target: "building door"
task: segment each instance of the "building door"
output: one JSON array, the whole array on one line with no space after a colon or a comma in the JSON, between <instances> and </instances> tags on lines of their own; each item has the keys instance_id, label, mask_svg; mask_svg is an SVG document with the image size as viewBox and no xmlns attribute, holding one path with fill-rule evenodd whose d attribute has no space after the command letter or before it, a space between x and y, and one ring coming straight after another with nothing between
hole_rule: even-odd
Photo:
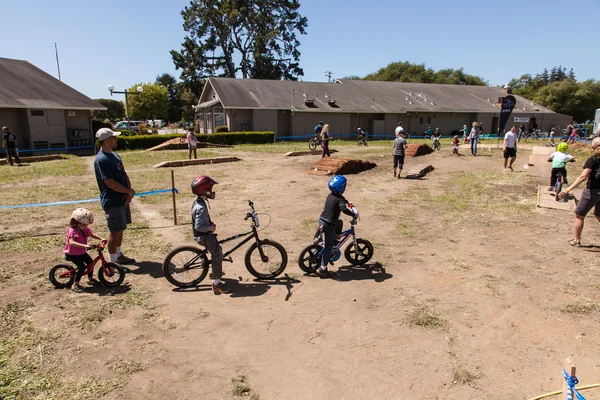
<instances>
[{"instance_id":1,"label":"building door","mask_svg":"<svg viewBox=\"0 0 600 400\"><path fill-rule=\"evenodd\" d=\"M491 129L491 133L496 134L498 130L499 120L499 118L497 117L493 117L492 120Z\"/></svg>"}]
</instances>

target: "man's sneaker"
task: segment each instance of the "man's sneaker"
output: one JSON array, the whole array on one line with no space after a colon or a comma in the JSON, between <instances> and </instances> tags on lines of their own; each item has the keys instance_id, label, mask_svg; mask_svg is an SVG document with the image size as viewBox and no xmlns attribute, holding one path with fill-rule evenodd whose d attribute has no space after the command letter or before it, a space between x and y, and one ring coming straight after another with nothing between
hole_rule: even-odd
<instances>
[{"instance_id":1,"label":"man's sneaker","mask_svg":"<svg viewBox=\"0 0 600 400\"><path fill-rule=\"evenodd\" d=\"M231 291L223 281L222 281L217 284L218 285L213 284L212 287L213 292L216 294L226 294L231 292Z\"/></svg>"},{"instance_id":2,"label":"man's sneaker","mask_svg":"<svg viewBox=\"0 0 600 400\"><path fill-rule=\"evenodd\" d=\"M326 269L324 269L318 268L316 272L317 275L322 279L329 279L332 277L330 272Z\"/></svg>"},{"instance_id":3,"label":"man's sneaker","mask_svg":"<svg viewBox=\"0 0 600 400\"><path fill-rule=\"evenodd\" d=\"M131 258L128 257L123 254L122 254L118 257L117 262L118 263L122 265L126 265L135 263L136 261L135 259Z\"/></svg>"},{"instance_id":4,"label":"man's sneaker","mask_svg":"<svg viewBox=\"0 0 600 400\"><path fill-rule=\"evenodd\" d=\"M506 168L504 168L503 172L507 172L509 170Z\"/></svg>"}]
</instances>

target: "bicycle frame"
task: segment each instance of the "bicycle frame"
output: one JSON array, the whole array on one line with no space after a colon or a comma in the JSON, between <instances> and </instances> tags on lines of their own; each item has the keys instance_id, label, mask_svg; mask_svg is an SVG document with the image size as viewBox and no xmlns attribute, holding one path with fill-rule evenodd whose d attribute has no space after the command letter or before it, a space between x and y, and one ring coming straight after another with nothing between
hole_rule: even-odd
<instances>
[{"instance_id":1,"label":"bicycle frame","mask_svg":"<svg viewBox=\"0 0 600 400\"><path fill-rule=\"evenodd\" d=\"M343 235L342 239L338 241L338 243L332 248L334 249L338 249L338 250L343 246L350 236L352 236L352 240L355 244L356 242L356 237L355 232L354 225L351 220L351 226L348 230L340 232L342 236ZM319 253L321 256L324 250L324 245L321 247L323 247Z\"/></svg>"},{"instance_id":2,"label":"bicycle frame","mask_svg":"<svg viewBox=\"0 0 600 400\"><path fill-rule=\"evenodd\" d=\"M82 275L86 275L90 273L91 272L93 272L96 265L100 260L101 262L101 268L104 268L106 261L101 250L99 250L99 254L98 255L92 262L87 265L85 270L82 274ZM67 271L61 274L60 277L63 278L70 276L72 274L76 273L76 268L75 271ZM103 246L102 249L104 248Z\"/></svg>"}]
</instances>

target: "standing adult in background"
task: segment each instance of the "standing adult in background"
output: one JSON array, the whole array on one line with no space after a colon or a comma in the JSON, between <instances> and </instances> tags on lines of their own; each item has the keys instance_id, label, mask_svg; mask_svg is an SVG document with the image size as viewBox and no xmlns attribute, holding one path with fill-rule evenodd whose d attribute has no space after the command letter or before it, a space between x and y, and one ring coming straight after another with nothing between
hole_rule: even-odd
<instances>
[{"instance_id":1,"label":"standing adult in background","mask_svg":"<svg viewBox=\"0 0 600 400\"><path fill-rule=\"evenodd\" d=\"M523 123L522 122L519 128L518 139L519 142L522 138L524 138L526 133L526 129Z\"/></svg>"},{"instance_id":2,"label":"standing adult in background","mask_svg":"<svg viewBox=\"0 0 600 400\"><path fill-rule=\"evenodd\" d=\"M594 207L594 215L600 223L600 137L592 139L591 146L594 154L589 158L585 162L582 173L575 182L561 193L561 197L564 197L581 183L587 179L586 190L585 188L575 210L576 219L575 222L575 238L569 242L570 245L580 247L581 234L583 230L585 217L590 210Z\"/></svg>"},{"instance_id":3,"label":"standing adult in background","mask_svg":"<svg viewBox=\"0 0 600 400\"><path fill-rule=\"evenodd\" d=\"M13 156L18 164L22 163L21 162L17 150L17 140L16 135L9 131L8 127L4 126L2 129L3 135L3 139L2 146L5 150L7 154L7 158L11 166L13 166Z\"/></svg>"},{"instance_id":4,"label":"standing adult in background","mask_svg":"<svg viewBox=\"0 0 600 400\"><path fill-rule=\"evenodd\" d=\"M510 130L510 131L505 134L503 147L504 149L504 172L507 172L507 170L514 171L512 167L513 164L516 159L517 143L517 129L516 125L513 125ZM510 157L510 162L507 167L507 164Z\"/></svg>"},{"instance_id":5,"label":"standing adult in background","mask_svg":"<svg viewBox=\"0 0 600 400\"><path fill-rule=\"evenodd\" d=\"M192 153L192 151L194 155L194 159L197 159L197 145L198 141L194 131L193 129L188 127L188 132L186 138L187 143L188 143L189 154L189 158L191 161Z\"/></svg>"},{"instance_id":6,"label":"standing adult in background","mask_svg":"<svg viewBox=\"0 0 600 400\"><path fill-rule=\"evenodd\" d=\"M567 139L570 137L575 129L575 122L574 120L570 122L567 127L566 132Z\"/></svg>"},{"instance_id":7,"label":"standing adult in background","mask_svg":"<svg viewBox=\"0 0 600 400\"><path fill-rule=\"evenodd\" d=\"M322 156L322 158L326 156L330 157L329 144L330 137L329 134L329 126L330 125L326 124L322 127L321 133L320 131L321 136Z\"/></svg>"},{"instance_id":8,"label":"standing adult in background","mask_svg":"<svg viewBox=\"0 0 600 400\"><path fill-rule=\"evenodd\" d=\"M405 151L408 145L405 139L405 132L403 131L396 134L396 138L393 145L394 167L394 176L400 179L405 157ZM396 168L398 168L398 173L396 173Z\"/></svg>"},{"instance_id":9,"label":"standing adult in background","mask_svg":"<svg viewBox=\"0 0 600 400\"><path fill-rule=\"evenodd\" d=\"M471 146L471 152L472 156L476 156L477 154L477 145L479 138L479 126L478 122L473 122L471 131L469 135L469 138Z\"/></svg>"},{"instance_id":10,"label":"standing adult in background","mask_svg":"<svg viewBox=\"0 0 600 400\"><path fill-rule=\"evenodd\" d=\"M405 133L405 131L403 127L403 123L402 122L398 122L398 124L395 130L395 133L396 137L401 133Z\"/></svg>"},{"instance_id":11,"label":"standing adult in background","mask_svg":"<svg viewBox=\"0 0 600 400\"><path fill-rule=\"evenodd\" d=\"M324 125L322 121L319 121L317 125L315 126L314 131L315 137L320 140L322 131L324 126Z\"/></svg>"},{"instance_id":12,"label":"standing adult in background","mask_svg":"<svg viewBox=\"0 0 600 400\"><path fill-rule=\"evenodd\" d=\"M108 128L101 128L96 133L96 137L100 144L101 149L96 156L94 164L95 174L100 192L101 205L105 212L109 232L107 242L110 261L125 265L135 263L135 260L124 255L121 249L123 233L127 228L127 224L131 224L131 218L130 203L136 193L131 187L131 183L123 165L121 158L113 151L117 146L117 137L121 133L114 132Z\"/></svg>"},{"instance_id":13,"label":"standing adult in background","mask_svg":"<svg viewBox=\"0 0 600 400\"><path fill-rule=\"evenodd\" d=\"M484 132L483 123L481 122L479 122L479 134L480 136L484 134Z\"/></svg>"}]
</instances>

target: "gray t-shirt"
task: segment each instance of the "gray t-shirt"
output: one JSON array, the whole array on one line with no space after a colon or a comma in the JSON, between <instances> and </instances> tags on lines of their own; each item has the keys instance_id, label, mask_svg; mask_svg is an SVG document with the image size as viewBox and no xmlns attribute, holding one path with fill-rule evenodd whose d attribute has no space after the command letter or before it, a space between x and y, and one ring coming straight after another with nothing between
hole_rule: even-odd
<instances>
[{"instance_id":1,"label":"gray t-shirt","mask_svg":"<svg viewBox=\"0 0 600 400\"><path fill-rule=\"evenodd\" d=\"M394 153L392 153L396 156L404 156L405 154L405 147L406 143L407 143L405 139L400 137L397 137L394 141Z\"/></svg>"}]
</instances>

